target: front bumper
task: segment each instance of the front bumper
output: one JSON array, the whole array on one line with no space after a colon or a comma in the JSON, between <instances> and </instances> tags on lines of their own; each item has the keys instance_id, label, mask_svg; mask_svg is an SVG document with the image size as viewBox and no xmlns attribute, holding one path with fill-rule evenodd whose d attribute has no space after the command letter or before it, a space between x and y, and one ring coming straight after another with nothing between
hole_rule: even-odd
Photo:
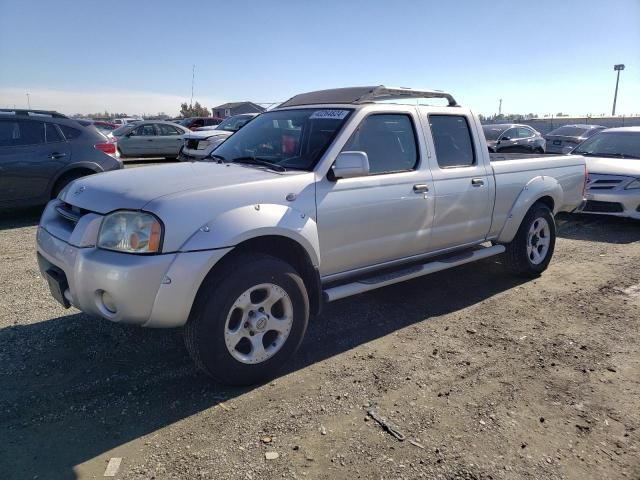
<instances>
[{"instance_id":1,"label":"front bumper","mask_svg":"<svg viewBox=\"0 0 640 480\"><path fill-rule=\"evenodd\" d=\"M179 161L200 161L206 159L209 154L213 151L213 148L206 150L199 150L182 148L178 157Z\"/></svg>"},{"instance_id":2,"label":"front bumper","mask_svg":"<svg viewBox=\"0 0 640 480\"><path fill-rule=\"evenodd\" d=\"M640 189L634 190L622 190L611 192L598 192L600 193L589 192L585 195L586 201L578 209L579 213L607 215L637 219L640 219Z\"/></svg>"},{"instance_id":3,"label":"front bumper","mask_svg":"<svg viewBox=\"0 0 640 480\"><path fill-rule=\"evenodd\" d=\"M231 248L193 252L185 252L156 255L135 255L103 250L92 247L76 247L56 237L40 226L37 233L37 252L39 267L44 277L49 269L56 267L64 273L69 288L63 294L71 304L86 313L116 322L129 323L150 327L174 327L184 325L188 319L195 296L202 281L213 265L223 257ZM112 312L103 301L104 292L108 293L116 309Z\"/></svg>"}]
</instances>

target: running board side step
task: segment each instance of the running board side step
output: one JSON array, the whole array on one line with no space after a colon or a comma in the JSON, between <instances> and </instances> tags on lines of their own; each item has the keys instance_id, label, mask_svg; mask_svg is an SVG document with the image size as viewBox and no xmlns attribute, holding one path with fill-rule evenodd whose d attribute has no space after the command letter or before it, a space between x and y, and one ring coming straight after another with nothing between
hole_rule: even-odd
<instances>
[{"instance_id":1,"label":"running board side step","mask_svg":"<svg viewBox=\"0 0 640 480\"><path fill-rule=\"evenodd\" d=\"M408 280L486 258L503 253L506 248L502 245L494 245L464 252L438 260L434 260L425 264L408 267L392 272L359 280L354 282L333 287L324 290L324 297L325 301L329 302Z\"/></svg>"}]
</instances>

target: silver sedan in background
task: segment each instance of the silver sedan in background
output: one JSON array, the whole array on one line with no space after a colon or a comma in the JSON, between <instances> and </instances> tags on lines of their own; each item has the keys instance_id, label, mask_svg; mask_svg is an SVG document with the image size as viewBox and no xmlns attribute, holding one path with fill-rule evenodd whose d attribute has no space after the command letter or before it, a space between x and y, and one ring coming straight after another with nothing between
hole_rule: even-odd
<instances>
[{"instance_id":1,"label":"silver sedan in background","mask_svg":"<svg viewBox=\"0 0 640 480\"><path fill-rule=\"evenodd\" d=\"M117 141L118 149L122 157L158 157L177 158L181 147L182 147L184 135L191 132L183 126L171 122L161 121L145 121L131 125L126 125L113 131L111 134Z\"/></svg>"},{"instance_id":2,"label":"silver sedan in background","mask_svg":"<svg viewBox=\"0 0 640 480\"><path fill-rule=\"evenodd\" d=\"M589 175L586 193L586 202L581 208L582 213L601 214L640 219L640 127L623 127L607 129L589 138L576 148L571 153L585 156Z\"/></svg>"}]
</instances>

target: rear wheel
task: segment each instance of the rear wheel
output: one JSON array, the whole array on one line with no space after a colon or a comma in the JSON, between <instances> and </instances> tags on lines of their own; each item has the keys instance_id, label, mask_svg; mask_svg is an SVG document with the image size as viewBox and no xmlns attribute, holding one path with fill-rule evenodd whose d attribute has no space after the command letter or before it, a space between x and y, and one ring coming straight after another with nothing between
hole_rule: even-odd
<instances>
[{"instance_id":1,"label":"rear wheel","mask_svg":"<svg viewBox=\"0 0 640 480\"><path fill-rule=\"evenodd\" d=\"M531 208L523 220L514 239L506 245L505 262L506 267L511 273L521 276L534 277L540 275L548 266L554 251L556 235L556 228L552 211L545 205L537 202Z\"/></svg>"},{"instance_id":2,"label":"rear wheel","mask_svg":"<svg viewBox=\"0 0 640 480\"><path fill-rule=\"evenodd\" d=\"M309 301L303 281L295 270L287 263L277 258L261 254L247 254L230 261L203 284L185 329L185 343L190 354L200 369L218 381L232 385L249 385L264 381L274 376L283 364L299 347L307 327L309 315Z\"/></svg>"}]
</instances>

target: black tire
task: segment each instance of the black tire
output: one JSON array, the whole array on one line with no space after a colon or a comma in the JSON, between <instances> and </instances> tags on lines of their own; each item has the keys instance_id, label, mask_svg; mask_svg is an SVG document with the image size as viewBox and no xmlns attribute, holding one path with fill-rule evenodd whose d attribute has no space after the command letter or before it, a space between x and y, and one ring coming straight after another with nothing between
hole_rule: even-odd
<instances>
[{"instance_id":1,"label":"black tire","mask_svg":"<svg viewBox=\"0 0 640 480\"><path fill-rule=\"evenodd\" d=\"M242 386L267 381L275 375L285 362L298 348L304 336L308 323L310 310L308 296L303 280L290 264L269 255L247 253L229 260L214 274L206 278L197 296L188 321L184 329L186 347L198 367L214 379L224 384ZM264 283L271 283L283 289L291 300L293 319L288 335L279 350L266 360L251 364L244 363L233 357L225 341L225 333L227 318L231 314L235 303L248 289Z\"/></svg>"},{"instance_id":2,"label":"black tire","mask_svg":"<svg viewBox=\"0 0 640 480\"><path fill-rule=\"evenodd\" d=\"M528 277L537 277L547 268L553 255L556 237L556 228L554 218L551 210L545 205L541 203L536 203L530 209L525 216L514 239L508 244L506 244L505 259L505 267L511 273L519 276ZM546 221L549 230L548 235L548 247L542 261L531 258L536 255L528 250L529 234L533 224L541 219ZM539 241L545 237L540 236L537 241L534 234L531 242L536 245L532 248L537 248Z\"/></svg>"},{"instance_id":3,"label":"black tire","mask_svg":"<svg viewBox=\"0 0 640 480\"><path fill-rule=\"evenodd\" d=\"M52 190L51 194L51 198L53 199L57 198L60 192L70 183L75 180L94 173L87 171L72 171L63 175L56 182Z\"/></svg>"}]
</instances>

